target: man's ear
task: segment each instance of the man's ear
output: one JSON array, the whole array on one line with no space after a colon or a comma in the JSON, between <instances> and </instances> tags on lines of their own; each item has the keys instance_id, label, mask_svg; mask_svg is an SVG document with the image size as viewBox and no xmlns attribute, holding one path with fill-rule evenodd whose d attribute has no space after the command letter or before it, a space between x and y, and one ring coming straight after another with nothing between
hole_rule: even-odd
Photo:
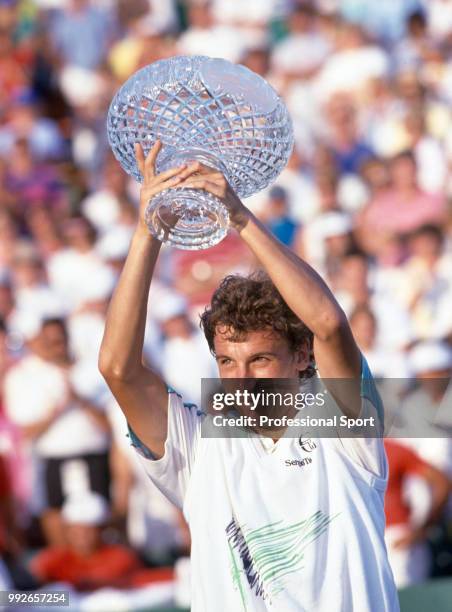
<instances>
[{"instance_id":1,"label":"man's ear","mask_svg":"<svg viewBox=\"0 0 452 612\"><path fill-rule=\"evenodd\" d=\"M296 349L294 355L294 362L297 370L302 371L306 370L311 363L311 349L308 343L306 341Z\"/></svg>"}]
</instances>

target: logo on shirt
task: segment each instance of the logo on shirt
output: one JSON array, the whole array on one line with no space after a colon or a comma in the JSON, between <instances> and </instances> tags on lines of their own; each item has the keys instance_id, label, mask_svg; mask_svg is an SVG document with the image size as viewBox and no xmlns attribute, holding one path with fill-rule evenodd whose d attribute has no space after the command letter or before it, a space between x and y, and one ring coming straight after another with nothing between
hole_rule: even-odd
<instances>
[{"instance_id":1,"label":"logo on shirt","mask_svg":"<svg viewBox=\"0 0 452 612\"><path fill-rule=\"evenodd\" d=\"M312 459L308 457L307 457L303 459L286 459L285 461L285 465L288 466L292 466L303 467L312 463Z\"/></svg>"},{"instance_id":2,"label":"logo on shirt","mask_svg":"<svg viewBox=\"0 0 452 612\"><path fill-rule=\"evenodd\" d=\"M311 452L317 447L316 443L310 438L305 438L304 439L302 435L300 435L298 442L303 451L310 453Z\"/></svg>"}]
</instances>

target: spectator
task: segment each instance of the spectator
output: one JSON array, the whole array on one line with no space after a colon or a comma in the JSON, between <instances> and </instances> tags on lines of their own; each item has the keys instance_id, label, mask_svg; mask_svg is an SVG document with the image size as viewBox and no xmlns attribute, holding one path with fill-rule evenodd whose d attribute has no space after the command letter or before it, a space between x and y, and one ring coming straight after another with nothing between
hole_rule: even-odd
<instances>
[{"instance_id":1,"label":"spectator","mask_svg":"<svg viewBox=\"0 0 452 612\"><path fill-rule=\"evenodd\" d=\"M297 226L290 217L288 213L288 209L287 194L283 188L279 187L273 187L269 193L269 197L266 208L263 212L263 219L268 227L283 244L290 246L294 242Z\"/></svg>"},{"instance_id":2,"label":"spectator","mask_svg":"<svg viewBox=\"0 0 452 612\"><path fill-rule=\"evenodd\" d=\"M298 78L303 79L312 77L317 71L325 60L330 50L330 45L318 28L314 9L312 5L298 3L288 18L289 35L275 46L272 55L272 62L273 70L283 75L287 78Z\"/></svg>"},{"instance_id":3,"label":"spectator","mask_svg":"<svg viewBox=\"0 0 452 612\"><path fill-rule=\"evenodd\" d=\"M50 285L64 301L72 306L79 303L79 293L80 287L90 275L100 270L104 265L96 250L96 232L93 226L82 216L65 221L61 226L67 246L50 257L47 262L47 269Z\"/></svg>"},{"instance_id":4,"label":"spectator","mask_svg":"<svg viewBox=\"0 0 452 612\"><path fill-rule=\"evenodd\" d=\"M237 62L241 57L245 49L245 40L237 29L228 25L221 25L216 23L212 14L211 4L210 0L191 0L188 4L188 19L189 27L180 37L178 41L178 49L181 54L190 55L206 55L216 57L221 57L230 61Z\"/></svg>"},{"instance_id":5,"label":"spectator","mask_svg":"<svg viewBox=\"0 0 452 612\"><path fill-rule=\"evenodd\" d=\"M450 301L452 294L452 255L446 251L444 236L439 226L433 225L424 225L411 234L408 239L409 258L400 270L398 295L403 302L410 310L413 323L414 333L418 338L439 338L446 337L452 333L452 324L450 320Z\"/></svg>"},{"instance_id":6,"label":"spectator","mask_svg":"<svg viewBox=\"0 0 452 612\"><path fill-rule=\"evenodd\" d=\"M327 122L329 130L330 144L333 154L336 166L341 173L345 174L358 172L361 165L372 156L372 152L370 148L359 136L355 110L348 99L341 95L337 94L330 99L326 109Z\"/></svg>"},{"instance_id":7,"label":"spectator","mask_svg":"<svg viewBox=\"0 0 452 612\"><path fill-rule=\"evenodd\" d=\"M114 25L111 13L107 10L94 5L90 0L70 0L67 7L57 11L52 21L49 34L51 41L63 64L73 65L89 69L96 69L104 61L114 34Z\"/></svg>"},{"instance_id":8,"label":"spectator","mask_svg":"<svg viewBox=\"0 0 452 612\"><path fill-rule=\"evenodd\" d=\"M450 384L452 368L452 350L448 344L438 341L424 341L416 345L409 354L410 366L416 377L418 385L404 400L400 406L399 417L401 421L401 430L398 435L404 435L404 442L418 453L421 458L433 465L452 479L452 440L449 435L452 419L450 396L451 388Z\"/></svg>"},{"instance_id":9,"label":"spectator","mask_svg":"<svg viewBox=\"0 0 452 612\"><path fill-rule=\"evenodd\" d=\"M384 257L388 238L413 231L425 223L443 221L445 214L445 203L442 195L427 194L419 188L416 177L417 171L415 159L411 152L403 152L392 159L390 166L391 184L387 191L373 200L363 212L361 220L361 240L365 249L379 257Z\"/></svg>"},{"instance_id":10,"label":"spectator","mask_svg":"<svg viewBox=\"0 0 452 612\"><path fill-rule=\"evenodd\" d=\"M355 308L350 315L350 322L353 333L358 345L363 353L375 378L401 379L402 384L410 374L410 372L405 354L400 351L389 350L378 345L377 340L378 335L376 318L369 306L363 304Z\"/></svg>"},{"instance_id":11,"label":"spectator","mask_svg":"<svg viewBox=\"0 0 452 612\"><path fill-rule=\"evenodd\" d=\"M108 497L109 483L108 448L109 437L107 420L97 407L79 395L71 380L72 365L68 350L68 339L63 319L39 320L36 314L24 313L22 324L28 339L29 354L25 356L8 372L5 382L5 409L10 420L20 428L34 469L33 509L40 517L43 530L48 543L58 545L65 541L60 509L66 495L72 491L95 490ZM42 467L43 480L37 474Z\"/></svg>"},{"instance_id":12,"label":"spectator","mask_svg":"<svg viewBox=\"0 0 452 612\"><path fill-rule=\"evenodd\" d=\"M93 590L107 586L125 586L130 583L131 575L141 567L139 559L131 550L119 545L106 545L101 542L101 527L107 523L109 516L108 504L101 495L93 493L69 495L63 506L62 513L67 545L58 547L50 546L37 554L32 560L30 567L33 574L40 583L64 582L73 586L78 590Z\"/></svg>"},{"instance_id":13,"label":"spectator","mask_svg":"<svg viewBox=\"0 0 452 612\"><path fill-rule=\"evenodd\" d=\"M343 257L341 267L336 279L336 294L346 313L350 316L353 310L360 306L369 306L376 318L378 334L376 343L382 350L397 351L405 349L413 340L411 323L408 312L398 305L391 295L378 292L372 286L371 272L368 259L364 253L352 251Z\"/></svg>"},{"instance_id":14,"label":"spectator","mask_svg":"<svg viewBox=\"0 0 452 612\"><path fill-rule=\"evenodd\" d=\"M64 206L65 202L62 184L54 167L48 164L37 164L32 156L28 140L19 138L14 144L11 151L4 184L15 199L15 211L21 215L21 219L26 222L27 215L32 207L43 207L56 212Z\"/></svg>"},{"instance_id":15,"label":"spectator","mask_svg":"<svg viewBox=\"0 0 452 612\"><path fill-rule=\"evenodd\" d=\"M160 369L168 384L172 385L189 401L201 406L201 378L215 378L217 374L215 361L205 344L204 338L190 321L187 315L187 302L180 296L172 292L162 296L154 312L163 336L163 343L159 361L156 365ZM177 375L183 369L184 377ZM193 353L197 355L196 361L192 359Z\"/></svg>"},{"instance_id":16,"label":"spectator","mask_svg":"<svg viewBox=\"0 0 452 612\"><path fill-rule=\"evenodd\" d=\"M386 525L385 537L389 558L397 587L403 588L426 580L429 575L431 563L429 548L426 540L429 528L438 521L446 503L450 487L447 477L440 471L424 461L412 450L394 440L385 440L385 446L389 467L389 475L388 486L385 501ZM428 515L420 525L413 524L413 520L410 516L410 509L404 498L404 486L412 475L421 478L429 485L431 496L431 505Z\"/></svg>"}]
</instances>

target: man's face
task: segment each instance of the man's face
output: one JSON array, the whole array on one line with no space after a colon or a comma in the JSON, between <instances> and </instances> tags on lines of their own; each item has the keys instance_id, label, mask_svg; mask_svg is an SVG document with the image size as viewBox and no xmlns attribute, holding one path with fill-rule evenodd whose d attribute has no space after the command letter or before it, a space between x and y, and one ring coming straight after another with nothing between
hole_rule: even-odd
<instances>
[{"instance_id":1,"label":"man's face","mask_svg":"<svg viewBox=\"0 0 452 612\"><path fill-rule=\"evenodd\" d=\"M291 351L287 340L272 330L249 331L242 341L236 342L230 340L231 335L228 329L219 327L214 338L214 345L220 378L298 378L299 372L305 370L309 364L309 352L307 346L302 348L295 352Z\"/></svg>"}]
</instances>

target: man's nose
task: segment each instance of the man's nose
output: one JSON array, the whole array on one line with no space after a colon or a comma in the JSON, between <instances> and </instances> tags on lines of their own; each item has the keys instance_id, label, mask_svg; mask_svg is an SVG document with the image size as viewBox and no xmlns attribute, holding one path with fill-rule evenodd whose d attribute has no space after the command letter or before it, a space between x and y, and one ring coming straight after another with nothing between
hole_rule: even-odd
<instances>
[{"instance_id":1,"label":"man's nose","mask_svg":"<svg viewBox=\"0 0 452 612\"><path fill-rule=\"evenodd\" d=\"M253 377L250 366L246 363L238 363L236 367L235 373L235 377L239 379L253 378Z\"/></svg>"}]
</instances>

